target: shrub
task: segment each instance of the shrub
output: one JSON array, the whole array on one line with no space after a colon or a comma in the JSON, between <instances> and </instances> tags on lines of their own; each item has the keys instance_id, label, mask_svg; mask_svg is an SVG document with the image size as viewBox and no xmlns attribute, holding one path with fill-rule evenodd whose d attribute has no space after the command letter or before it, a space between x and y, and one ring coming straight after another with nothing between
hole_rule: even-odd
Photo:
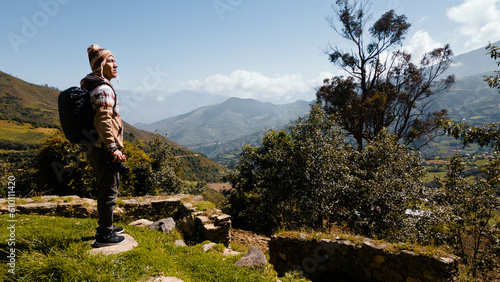
<instances>
[{"instance_id":1,"label":"shrub","mask_svg":"<svg viewBox=\"0 0 500 282\"><path fill-rule=\"evenodd\" d=\"M128 142L125 142L125 147L123 151L127 158L125 165L129 166L130 172L126 175L121 175L121 183L120 195L125 196L144 195L148 192L146 187L148 178L150 174L151 170L151 161L148 155L139 147L141 145L137 142L132 143Z\"/></svg>"},{"instance_id":2,"label":"shrub","mask_svg":"<svg viewBox=\"0 0 500 282\"><path fill-rule=\"evenodd\" d=\"M46 139L36 155L34 163L35 172L24 171L29 174L23 178L32 180L35 185L30 188L38 194L75 195L87 197L97 194L93 171L81 146L70 143L59 133L53 137ZM151 154L146 154L140 147L140 143L125 142L124 152L128 158L124 164L128 166L131 171L126 175L121 175L120 196L130 196L150 194L171 193L177 191L181 184L179 164L173 155L170 146L166 144L165 139L158 138L150 144ZM23 187L25 191L29 187Z\"/></svg>"},{"instance_id":3,"label":"shrub","mask_svg":"<svg viewBox=\"0 0 500 282\"><path fill-rule=\"evenodd\" d=\"M348 181L346 176L350 174L350 166L351 148L343 142L342 133L324 113L319 106L313 106L308 118L301 118L286 131L282 130L269 131L263 138L261 147L244 146L235 172L227 177L235 189L229 195L229 205L225 208L233 217L234 225L252 229L265 233L269 233L280 227L297 228L304 226L322 228L324 220L328 219L336 200L333 192L345 186Z\"/></svg>"},{"instance_id":4,"label":"shrub","mask_svg":"<svg viewBox=\"0 0 500 282\"><path fill-rule=\"evenodd\" d=\"M181 166L179 161L175 157L170 143L165 137L157 135L149 144L151 151L149 155L151 162L151 168L148 172L149 174L146 180L146 192L154 195L165 194L174 194L180 189L182 184L181 175Z\"/></svg>"},{"instance_id":5,"label":"shrub","mask_svg":"<svg viewBox=\"0 0 500 282\"><path fill-rule=\"evenodd\" d=\"M483 179L465 178L463 174L465 166L462 160L459 156L455 155L450 161L447 174L444 179L437 179L440 185L441 191L437 200L440 204L440 211L437 217L441 220L440 224L445 227L446 237L449 244L455 248L456 252L469 266L473 276L476 277L478 269L480 271L491 269L498 263L499 238L496 226L491 224L491 220L496 216L500 207L500 201L488 180ZM493 163L498 162L495 159Z\"/></svg>"},{"instance_id":6,"label":"shrub","mask_svg":"<svg viewBox=\"0 0 500 282\"><path fill-rule=\"evenodd\" d=\"M87 196L96 194L92 169L88 162L85 154L79 146L71 143L58 134L51 138L46 139L36 155L34 168L36 169L35 177L37 186L36 192L42 194L46 193L60 195L76 195Z\"/></svg>"},{"instance_id":7,"label":"shrub","mask_svg":"<svg viewBox=\"0 0 500 282\"><path fill-rule=\"evenodd\" d=\"M420 202L425 196L426 190L420 178L424 175L425 170L418 155L407 151L405 147L396 142L396 138L384 130L360 152L354 149L343 140L343 133L336 125L335 120L326 115L320 107L313 105L308 118L301 118L286 130L269 131L263 138L261 147L245 147L234 174L227 176L235 189L230 194L226 211L233 216L233 225L265 233L269 233L279 228L293 229L308 228L319 229L328 228L330 224L337 223L366 236L371 236L393 240L414 239L414 232L420 225L410 216L405 214L407 210L418 210L422 206Z\"/></svg>"},{"instance_id":8,"label":"shrub","mask_svg":"<svg viewBox=\"0 0 500 282\"><path fill-rule=\"evenodd\" d=\"M348 196L339 202L346 206L345 218L341 218L351 230L366 236L374 236L391 240L417 240L418 230L411 216L407 215L407 210L418 214L421 208L420 199L424 198L427 191L421 179L425 175L426 171L421 159L417 154L410 151L396 141L395 137L384 130L371 142L365 148L361 153L357 153L354 162L355 171L353 175L355 179L352 188L340 194Z\"/></svg>"},{"instance_id":9,"label":"shrub","mask_svg":"<svg viewBox=\"0 0 500 282\"><path fill-rule=\"evenodd\" d=\"M307 118L301 118L286 130L269 131L263 138L261 147L254 147L246 146L243 150L236 168L236 173L227 176L235 189L230 193L229 204L226 209L233 217L235 226L250 228L263 233L269 233L280 227L293 228L307 227L316 228L322 228L324 220L330 219L338 200L335 191L339 191L348 186L351 167L350 159L352 154L352 149L343 141L342 132L335 126L333 121L317 106L313 106L311 112Z\"/></svg>"}]
</instances>

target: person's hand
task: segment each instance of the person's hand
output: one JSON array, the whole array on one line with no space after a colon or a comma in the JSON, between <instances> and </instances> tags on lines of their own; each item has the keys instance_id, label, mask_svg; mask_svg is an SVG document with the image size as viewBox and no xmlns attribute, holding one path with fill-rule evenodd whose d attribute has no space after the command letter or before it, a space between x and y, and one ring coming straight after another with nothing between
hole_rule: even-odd
<instances>
[{"instance_id":1,"label":"person's hand","mask_svg":"<svg viewBox=\"0 0 500 282\"><path fill-rule=\"evenodd\" d=\"M119 150L116 150L111 153L113 158L113 162L124 162L126 160L126 156Z\"/></svg>"}]
</instances>

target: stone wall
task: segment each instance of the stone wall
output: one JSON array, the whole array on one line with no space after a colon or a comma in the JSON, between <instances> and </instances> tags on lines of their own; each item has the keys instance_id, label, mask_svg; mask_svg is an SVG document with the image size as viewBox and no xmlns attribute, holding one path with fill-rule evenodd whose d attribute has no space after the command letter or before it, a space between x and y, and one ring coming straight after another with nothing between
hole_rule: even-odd
<instances>
[{"instance_id":1,"label":"stone wall","mask_svg":"<svg viewBox=\"0 0 500 282\"><path fill-rule=\"evenodd\" d=\"M214 242L222 243L227 246L230 242L231 215L224 214L218 209L207 211L198 211L194 205L190 203L186 203L179 206L178 213L179 220L177 220L177 227L183 234L184 239L193 242L202 242L206 240Z\"/></svg>"},{"instance_id":2,"label":"stone wall","mask_svg":"<svg viewBox=\"0 0 500 282\"><path fill-rule=\"evenodd\" d=\"M118 200L118 213L121 217L133 219L146 218L155 221L167 217L173 216L177 211L179 207L182 203L182 199L188 199L185 197L156 197L153 196L149 197L140 197Z\"/></svg>"},{"instance_id":3,"label":"stone wall","mask_svg":"<svg viewBox=\"0 0 500 282\"><path fill-rule=\"evenodd\" d=\"M181 194L173 196L149 196L129 198L118 198L117 205L114 211L115 218L127 221L143 218L154 221L168 217L174 217L179 230L181 231L188 241L197 243L207 240L228 245L230 239L231 217L218 209L198 210L197 205L204 197ZM95 200L87 198L81 198L77 196L41 196L43 197L17 199L15 207L16 213L84 218L97 218L97 204ZM0 198L0 214L9 213L9 207L8 200Z\"/></svg>"},{"instance_id":4,"label":"stone wall","mask_svg":"<svg viewBox=\"0 0 500 282\"><path fill-rule=\"evenodd\" d=\"M81 198L77 196L43 196L35 198L23 198L17 200L16 209L20 214L28 214L47 215L84 218L90 217L97 218L97 204L95 200L88 198ZM148 218L155 220L172 215L177 211L182 199L188 197L166 197L147 196L127 199L118 199L114 212L116 218ZM7 213L6 199L0 199L0 213Z\"/></svg>"},{"instance_id":5,"label":"stone wall","mask_svg":"<svg viewBox=\"0 0 500 282\"><path fill-rule=\"evenodd\" d=\"M408 282L419 281L452 281L452 277L456 272L458 258L451 255L442 257L417 254L410 251L391 252L387 250L385 245L379 246L367 241L360 245L356 245L349 241L343 240L333 240L323 239L319 240L286 236L272 236L269 246L270 260L278 274L282 276L287 272L294 270L302 271L312 281L404 281Z\"/></svg>"}]
</instances>

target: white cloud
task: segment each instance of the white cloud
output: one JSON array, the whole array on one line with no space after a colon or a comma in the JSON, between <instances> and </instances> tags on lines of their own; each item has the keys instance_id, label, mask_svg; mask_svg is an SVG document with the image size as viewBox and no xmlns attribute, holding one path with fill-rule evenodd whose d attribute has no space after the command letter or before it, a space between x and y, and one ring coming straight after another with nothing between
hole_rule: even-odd
<instances>
[{"instance_id":1,"label":"white cloud","mask_svg":"<svg viewBox=\"0 0 500 282\"><path fill-rule=\"evenodd\" d=\"M469 50L479 48L485 45L489 42L494 42L500 39L500 0L465 0L462 4L452 7L447 10L447 15L449 19L459 24L458 33L466 38L465 46Z\"/></svg>"},{"instance_id":2,"label":"white cloud","mask_svg":"<svg viewBox=\"0 0 500 282\"><path fill-rule=\"evenodd\" d=\"M428 32L420 30L414 34L408 42L408 45L405 45L404 50L412 54L412 58L414 62L419 62L424 54L433 50L439 47L443 47L443 44L439 42L432 39Z\"/></svg>"},{"instance_id":3,"label":"white cloud","mask_svg":"<svg viewBox=\"0 0 500 282\"><path fill-rule=\"evenodd\" d=\"M259 99L260 98L267 98L286 99L292 97L293 94L309 92L322 84L324 79L334 76L328 72L322 72L316 78L310 79L304 79L300 73L294 74L275 75L274 77L267 76L259 72L252 72L244 70L236 70L228 75L220 74L216 74L209 77L202 81L198 80L191 80L182 85L190 90L197 91L208 92L208 93L234 97Z\"/></svg>"},{"instance_id":4,"label":"white cloud","mask_svg":"<svg viewBox=\"0 0 500 282\"><path fill-rule=\"evenodd\" d=\"M421 18L418 22L418 23L422 23L428 20L429 18L429 16L425 16Z\"/></svg>"},{"instance_id":5,"label":"white cloud","mask_svg":"<svg viewBox=\"0 0 500 282\"><path fill-rule=\"evenodd\" d=\"M323 81L327 78L331 78L335 75L331 73L326 71L323 71L315 78L307 80L306 84L310 86L311 87L317 87L323 85ZM339 74L340 76L340 71Z\"/></svg>"}]
</instances>

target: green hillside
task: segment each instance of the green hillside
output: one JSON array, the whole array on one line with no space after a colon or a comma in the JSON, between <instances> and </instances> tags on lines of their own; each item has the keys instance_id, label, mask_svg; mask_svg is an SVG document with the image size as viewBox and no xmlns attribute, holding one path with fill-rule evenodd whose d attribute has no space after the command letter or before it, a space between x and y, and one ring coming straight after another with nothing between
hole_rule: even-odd
<instances>
[{"instance_id":1,"label":"green hillside","mask_svg":"<svg viewBox=\"0 0 500 282\"><path fill-rule=\"evenodd\" d=\"M29 123L34 127L57 127L58 122L57 111L57 96L59 91L51 88L36 85L28 83L4 73L0 71L0 120L8 120L19 123Z\"/></svg>"},{"instance_id":2,"label":"green hillside","mask_svg":"<svg viewBox=\"0 0 500 282\"><path fill-rule=\"evenodd\" d=\"M431 103L431 111L442 109L447 109L449 114L449 118L458 122L464 122L476 126L487 123L500 122L500 95L498 89L490 88L484 79L484 75L491 75L491 73L485 73L457 79L454 85L448 90L438 95ZM487 147L481 149L478 145L473 144L465 148L459 140L456 140L450 136L442 136L437 138L430 144L421 148L420 152L424 158L428 160L447 159L456 153L463 155L468 156L472 159L481 159L486 158L493 150ZM433 164L431 169L442 174L445 168L445 164L437 165Z\"/></svg>"},{"instance_id":3,"label":"green hillside","mask_svg":"<svg viewBox=\"0 0 500 282\"><path fill-rule=\"evenodd\" d=\"M500 96L498 89L490 88L484 80L484 75L490 75L489 72L484 74L476 75L456 80L455 84L448 90L438 95L431 105L431 110L446 109L449 111L450 118L458 120L466 121L472 124L479 124L500 121L500 110L498 107L500 100Z\"/></svg>"},{"instance_id":4,"label":"green hillside","mask_svg":"<svg viewBox=\"0 0 500 282\"><path fill-rule=\"evenodd\" d=\"M57 101L60 90L49 87L32 84L0 71L0 157L9 162L18 162L27 157L32 157L45 138L52 136L61 128L59 120ZM211 182L218 178L214 175L207 175L207 170L218 175L224 168L216 163L176 143L172 142L175 154L181 156L192 156L190 159L182 160L184 175L188 180L201 180ZM136 140L149 142L156 134L138 129L124 121L125 133L125 140L132 142Z\"/></svg>"}]
</instances>

